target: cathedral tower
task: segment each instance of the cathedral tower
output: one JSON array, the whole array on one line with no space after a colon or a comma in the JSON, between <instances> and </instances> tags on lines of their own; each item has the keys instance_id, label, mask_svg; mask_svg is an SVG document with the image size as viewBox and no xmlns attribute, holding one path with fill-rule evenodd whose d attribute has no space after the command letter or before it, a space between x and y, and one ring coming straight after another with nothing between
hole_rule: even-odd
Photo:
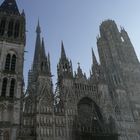
<instances>
[{"instance_id":1,"label":"cathedral tower","mask_svg":"<svg viewBox=\"0 0 140 140\"><path fill-rule=\"evenodd\" d=\"M4 1L0 6L0 139L7 140L15 140L16 138L17 129L18 129L20 121L20 101L21 95L23 91L23 68L24 58L25 36L25 16L24 12L20 13L19 11L15 0L4 0Z\"/></svg>"},{"instance_id":2,"label":"cathedral tower","mask_svg":"<svg viewBox=\"0 0 140 140\"><path fill-rule=\"evenodd\" d=\"M139 106L140 106L139 102L140 98L139 94L140 88L139 89L140 77L140 66L136 55L132 44L127 33L122 27L121 31L119 31L116 24L113 20L106 20L101 24L100 29L100 36L97 40L98 51L102 69L103 69L105 75L105 79L108 85L109 91L109 93L111 97L114 108L117 127L121 139L139 139L138 131L137 128L139 128L139 122L140 110Z\"/></svg>"},{"instance_id":3,"label":"cathedral tower","mask_svg":"<svg viewBox=\"0 0 140 140\"><path fill-rule=\"evenodd\" d=\"M70 62L66 55L63 42L61 42L61 55L58 66L57 66L58 80L61 81L63 79L69 79L73 77L73 73L71 60Z\"/></svg>"},{"instance_id":4,"label":"cathedral tower","mask_svg":"<svg viewBox=\"0 0 140 140\"><path fill-rule=\"evenodd\" d=\"M35 140L48 139L46 138L49 134L49 137L52 137L53 129L52 123L53 111L53 101L54 103L53 96L53 92L52 77L50 67L50 57L49 52L47 56L45 50L45 48L44 39L41 39L41 29L38 21L38 24L36 30L36 39L34 56L33 60L33 64L28 76L28 86L26 92L26 96L24 96L23 102L23 106L21 122L21 126L20 133L18 138L22 140L32 140L37 139Z\"/></svg>"},{"instance_id":5,"label":"cathedral tower","mask_svg":"<svg viewBox=\"0 0 140 140\"><path fill-rule=\"evenodd\" d=\"M57 82L58 82L57 86L59 89L59 90L63 88L64 84L66 87L71 86L72 86L73 72L72 64L71 59L70 61L66 55L64 47L63 41L61 41L61 54L58 65L57 66L57 72L58 78ZM64 94L63 92L59 92L62 94L62 93ZM63 97L64 99L64 95L62 95Z\"/></svg>"}]
</instances>

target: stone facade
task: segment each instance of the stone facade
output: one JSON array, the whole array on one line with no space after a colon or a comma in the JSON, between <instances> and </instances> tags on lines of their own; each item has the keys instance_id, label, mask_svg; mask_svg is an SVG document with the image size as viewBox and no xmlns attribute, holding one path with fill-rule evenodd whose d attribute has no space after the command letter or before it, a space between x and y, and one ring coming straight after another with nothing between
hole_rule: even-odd
<instances>
[{"instance_id":1,"label":"stone facade","mask_svg":"<svg viewBox=\"0 0 140 140\"><path fill-rule=\"evenodd\" d=\"M56 86L54 92L52 77L50 59L50 54L46 54L44 41L41 37L41 29L39 23L39 21L36 29L36 39L33 63L31 70L29 70L28 79L28 85L25 95L23 92L23 65L24 59L25 33L25 17L24 12L19 13L15 0L5 0L0 7L0 140L80 140L90 140L94 139L103 140L140 140L140 97L139 93L140 73L140 65L131 42L127 33L123 28L119 31L114 21L112 20L107 20L101 23L100 28L100 35L97 39L97 44L100 60L99 64L92 49L92 63L90 75L88 78L83 72L79 64L76 72L73 71L72 63L66 55L63 42L61 42L61 54L57 68L57 73L58 77Z\"/></svg>"},{"instance_id":2,"label":"stone facade","mask_svg":"<svg viewBox=\"0 0 140 140\"><path fill-rule=\"evenodd\" d=\"M19 129L20 121L20 110L21 112L20 103L21 96L23 93L23 67L24 57L25 35L25 22L24 11L23 13L19 13L17 6L15 2L15 1L4 1L0 7L0 140L15 140L17 136L17 130Z\"/></svg>"}]
</instances>

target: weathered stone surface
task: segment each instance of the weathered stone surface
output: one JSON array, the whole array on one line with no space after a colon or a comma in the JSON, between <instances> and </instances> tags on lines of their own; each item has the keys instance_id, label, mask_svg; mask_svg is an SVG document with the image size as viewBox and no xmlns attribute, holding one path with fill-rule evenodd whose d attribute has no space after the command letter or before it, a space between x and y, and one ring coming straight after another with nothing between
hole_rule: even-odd
<instances>
[{"instance_id":1,"label":"weathered stone surface","mask_svg":"<svg viewBox=\"0 0 140 140\"><path fill-rule=\"evenodd\" d=\"M55 91L55 93L53 88L50 61L50 56L45 54L44 40L41 41L41 31L39 21L36 30L37 35L34 55L33 66L29 72L28 81L28 86L25 94L23 94L23 68L24 56L25 34L25 19L24 14L18 14L13 11L11 15L5 14L0 9L0 26L2 21L2 17L5 16L8 20L12 16L16 23L17 18L22 23L19 32L20 36L17 36L17 30L12 32L16 34L11 34L11 29L8 29L9 20L5 22L5 28L0 28L0 140L79 140L89 140L97 138L101 140L140 140L140 94L139 96L140 88L140 65L131 42L127 33L123 28L119 31L114 21L108 20L103 22L100 27L100 35L97 39L97 44L100 61L99 65L97 61L94 53L92 50L92 58L93 63L91 69L90 76L88 79L82 70L79 62L78 65L77 72L73 73L72 62L68 58L65 51L63 41L61 44L61 56L57 65L58 79ZM16 58L12 58L15 54ZM11 82L14 78L14 83Z\"/></svg>"}]
</instances>

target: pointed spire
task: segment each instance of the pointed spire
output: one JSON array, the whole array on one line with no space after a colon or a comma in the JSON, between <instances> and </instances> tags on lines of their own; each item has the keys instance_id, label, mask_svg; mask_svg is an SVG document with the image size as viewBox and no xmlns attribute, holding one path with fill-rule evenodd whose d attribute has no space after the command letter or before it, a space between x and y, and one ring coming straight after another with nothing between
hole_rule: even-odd
<instances>
[{"instance_id":1,"label":"pointed spire","mask_svg":"<svg viewBox=\"0 0 140 140\"><path fill-rule=\"evenodd\" d=\"M98 64L95 54L93 50L93 47L92 49L92 58L93 66L98 65Z\"/></svg>"},{"instance_id":2,"label":"pointed spire","mask_svg":"<svg viewBox=\"0 0 140 140\"><path fill-rule=\"evenodd\" d=\"M42 57L45 58L46 57L45 48L44 42L44 38L42 38L42 50L41 48L42 52Z\"/></svg>"},{"instance_id":3,"label":"pointed spire","mask_svg":"<svg viewBox=\"0 0 140 140\"><path fill-rule=\"evenodd\" d=\"M64 47L63 41L61 41L61 59L66 59L66 55Z\"/></svg>"},{"instance_id":4,"label":"pointed spire","mask_svg":"<svg viewBox=\"0 0 140 140\"><path fill-rule=\"evenodd\" d=\"M33 65L33 69L38 69L39 58L41 47L41 43L40 34L41 30L40 29L39 21L38 19L38 24L36 30L37 35L36 38L35 50L34 55Z\"/></svg>"},{"instance_id":5,"label":"pointed spire","mask_svg":"<svg viewBox=\"0 0 140 140\"><path fill-rule=\"evenodd\" d=\"M38 20L38 24L36 28L36 33L39 34L41 33L40 23L39 22L39 18Z\"/></svg>"},{"instance_id":6,"label":"pointed spire","mask_svg":"<svg viewBox=\"0 0 140 140\"><path fill-rule=\"evenodd\" d=\"M3 12L9 13L20 14L18 8L17 4L15 0L4 0L4 1L0 6L0 11L5 11Z\"/></svg>"}]
</instances>

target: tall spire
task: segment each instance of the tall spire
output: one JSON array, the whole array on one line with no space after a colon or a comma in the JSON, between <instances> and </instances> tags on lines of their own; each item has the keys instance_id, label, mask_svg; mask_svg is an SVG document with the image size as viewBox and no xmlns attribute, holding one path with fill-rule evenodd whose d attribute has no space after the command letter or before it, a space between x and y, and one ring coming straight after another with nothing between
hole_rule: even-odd
<instances>
[{"instance_id":1,"label":"tall spire","mask_svg":"<svg viewBox=\"0 0 140 140\"><path fill-rule=\"evenodd\" d=\"M39 34L41 33L40 23L39 22L39 18L38 20L38 24L36 28L36 33Z\"/></svg>"},{"instance_id":2,"label":"tall spire","mask_svg":"<svg viewBox=\"0 0 140 140\"><path fill-rule=\"evenodd\" d=\"M38 21L38 24L36 28L36 32L37 34L36 39L35 50L33 63L33 67L34 71L36 69L38 69L39 58L39 54L41 49L41 42L40 35L41 31L39 23L39 19Z\"/></svg>"},{"instance_id":3,"label":"tall spire","mask_svg":"<svg viewBox=\"0 0 140 140\"><path fill-rule=\"evenodd\" d=\"M66 55L64 47L63 41L61 41L61 59L66 59Z\"/></svg>"},{"instance_id":4,"label":"tall spire","mask_svg":"<svg viewBox=\"0 0 140 140\"><path fill-rule=\"evenodd\" d=\"M15 0L3 0L5 1L1 4L0 9L0 11L5 11L3 12L9 13L20 14L18 8L17 4Z\"/></svg>"},{"instance_id":5,"label":"tall spire","mask_svg":"<svg viewBox=\"0 0 140 140\"><path fill-rule=\"evenodd\" d=\"M64 78L72 78L73 77L72 62L67 58L64 47L63 42L62 40L61 43L61 55L58 66L57 65L58 78L58 82L60 80L61 82L62 78L61 80L62 76Z\"/></svg>"},{"instance_id":6,"label":"tall spire","mask_svg":"<svg viewBox=\"0 0 140 140\"><path fill-rule=\"evenodd\" d=\"M93 50L93 47L92 50L92 61L94 66L97 65L98 65L98 64L95 54Z\"/></svg>"},{"instance_id":7,"label":"tall spire","mask_svg":"<svg viewBox=\"0 0 140 140\"><path fill-rule=\"evenodd\" d=\"M44 42L44 38L42 38L42 47L41 50L43 59L44 58L46 58L45 47Z\"/></svg>"}]
</instances>

